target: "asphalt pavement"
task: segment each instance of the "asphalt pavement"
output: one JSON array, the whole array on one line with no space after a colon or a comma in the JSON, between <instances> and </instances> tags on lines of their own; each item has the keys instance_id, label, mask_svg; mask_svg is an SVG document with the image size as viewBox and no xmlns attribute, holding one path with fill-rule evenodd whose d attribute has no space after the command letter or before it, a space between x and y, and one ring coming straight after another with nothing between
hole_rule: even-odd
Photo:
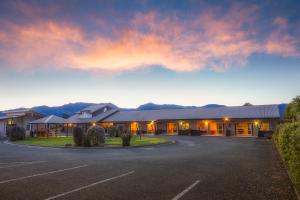
<instances>
[{"instance_id":1,"label":"asphalt pavement","mask_svg":"<svg viewBox=\"0 0 300 200\"><path fill-rule=\"evenodd\" d=\"M254 138L173 136L169 137L177 142L173 144L135 148L113 149L77 149L33 147L7 144L0 141L0 200L18 199L22 200L29 199L118 199L127 200L139 199L146 200L150 199L183 200L194 199L199 200L214 199L275 200L292 200L297 199L290 180L270 140Z\"/></svg>"}]
</instances>

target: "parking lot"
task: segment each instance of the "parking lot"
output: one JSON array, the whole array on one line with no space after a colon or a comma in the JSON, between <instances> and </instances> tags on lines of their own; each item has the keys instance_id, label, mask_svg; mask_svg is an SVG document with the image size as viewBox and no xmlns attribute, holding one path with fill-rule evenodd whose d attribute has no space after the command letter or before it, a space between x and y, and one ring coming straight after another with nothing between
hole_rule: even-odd
<instances>
[{"instance_id":1,"label":"parking lot","mask_svg":"<svg viewBox=\"0 0 300 200\"><path fill-rule=\"evenodd\" d=\"M270 140L264 140L253 138L196 137L174 136L175 144L135 148L115 149L74 149L33 147L13 145L0 142L0 199L49 199L168 199L172 200L181 199L279 199L285 200L290 199L296 199L291 183L284 169L279 160Z\"/></svg>"}]
</instances>

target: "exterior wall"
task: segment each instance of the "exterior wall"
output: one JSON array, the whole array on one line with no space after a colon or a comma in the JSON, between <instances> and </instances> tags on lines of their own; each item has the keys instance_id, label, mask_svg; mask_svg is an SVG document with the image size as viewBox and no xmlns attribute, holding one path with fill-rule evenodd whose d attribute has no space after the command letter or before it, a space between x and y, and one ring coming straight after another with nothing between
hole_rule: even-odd
<instances>
[{"instance_id":1,"label":"exterior wall","mask_svg":"<svg viewBox=\"0 0 300 200\"><path fill-rule=\"evenodd\" d=\"M0 121L0 139L2 137L6 137L6 121Z\"/></svg>"},{"instance_id":2,"label":"exterior wall","mask_svg":"<svg viewBox=\"0 0 300 200\"><path fill-rule=\"evenodd\" d=\"M154 122L155 126L155 134L167 133L167 123L175 123L177 126L177 132L169 135L177 135L175 134L182 135L203 135L226 136L259 136L259 132L262 132L259 129L259 123L266 122L270 123L270 133L275 130L276 125L280 119L230 119L226 120L222 119L217 119L213 120L209 119L207 120L159 120ZM116 126L120 125L124 127L124 129L130 132L130 124L133 122L111 122ZM151 122L137 122L139 127L139 131L142 133L147 133L147 124ZM238 135L237 124L242 122L244 128L243 135L239 134ZM188 123L189 127L188 129L181 127L184 122ZM204 128L201 129L200 122L204 123Z\"/></svg>"}]
</instances>

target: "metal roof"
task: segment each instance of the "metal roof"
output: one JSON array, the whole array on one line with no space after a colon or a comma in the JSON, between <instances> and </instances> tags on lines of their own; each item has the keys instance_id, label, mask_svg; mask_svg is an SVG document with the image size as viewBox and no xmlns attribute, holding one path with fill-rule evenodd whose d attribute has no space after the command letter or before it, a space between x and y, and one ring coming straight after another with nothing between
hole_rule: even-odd
<instances>
[{"instance_id":1,"label":"metal roof","mask_svg":"<svg viewBox=\"0 0 300 200\"><path fill-rule=\"evenodd\" d=\"M11 113L20 113L31 112L32 110L31 109L23 108L17 108L19 109L14 109L2 111L4 114Z\"/></svg>"},{"instance_id":2,"label":"metal roof","mask_svg":"<svg viewBox=\"0 0 300 200\"><path fill-rule=\"evenodd\" d=\"M26 115L24 114L20 115L8 115L2 116L1 115L0 120L11 119L16 118L23 117Z\"/></svg>"},{"instance_id":3,"label":"metal roof","mask_svg":"<svg viewBox=\"0 0 300 200\"><path fill-rule=\"evenodd\" d=\"M38 119L29 123L33 124L61 124L65 123L66 119L62 118L58 116L52 115L48 116L47 116L43 118Z\"/></svg>"},{"instance_id":4,"label":"metal roof","mask_svg":"<svg viewBox=\"0 0 300 200\"><path fill-rule=\"evenodd\" d=\"M256 106L238 106L228 107L206 108L192 108L174 109L154 110L132 111L121 111L103 120L105 122L115 122L138 121L166 120L173 120L202 119L221 119L226 117L230 118L245 119L252 119L275 118L280 118L279 110L277 105L258 105Z\"/></svg>"},{"instance_id":5,"label":"metal roof","mask_svg":"<svg viewBox=\"0 0 300 200\"><path fill-rule=\"evenodd\" d=\"M90 123L99 122L117 112L118 112L118 109L111 109L99 114L93 117L89 118L79 118L80 114L76 114L67 119L66 118L66 123L79 123L77 124L84 123Z\"/></svg>"},{"instance_id":6,"label":"metal roof","mask_svg":"<svg viewBox=\"0 0 300 200\"><path fill-rule=\"evenodd\" d=\"M93 113L107 106L114 109L115 109L119 108L113 104L109 103L100 103L102 104L98 104L92 105L88 107L81 110L79 111L81 112L85 111L89 111L89 112Z\"/></svg>"}]
</instances>

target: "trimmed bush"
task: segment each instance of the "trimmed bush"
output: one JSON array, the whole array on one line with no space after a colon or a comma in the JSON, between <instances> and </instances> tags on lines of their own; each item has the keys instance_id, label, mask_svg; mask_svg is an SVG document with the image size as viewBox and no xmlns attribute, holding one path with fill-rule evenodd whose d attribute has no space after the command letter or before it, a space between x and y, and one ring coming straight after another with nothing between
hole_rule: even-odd
<instances>
[{"instance_id":1,"label":"trimmed bush","mask_svg":"<svg viewBox=\"0 0 300 200\"><path fill-rule=\"evenodd\" d=\"M278 125L274 135L273 136L273 140L281 156L286 163L292 176L292 180L295 184L299 192L300 190L300 122L294 122L292 123L286 123Z\"/></svg>"},{"instance_id":2,"label":"trimmed bush","mask_svg":"<svg viewBox=\"0 0 300 200\"><path fill-rule=\"evenodd\" d=\"M21 140L25 139L26 135L26 132L24 128L22 127L17 126L10 128L8 132L8 136L10 141L14 141Z\"/></svg>"},{"instance_id":3,"label":"trimmed bush","mask_svg":"<svg viewBox=\"0 0 300 200\"><path fill-rule=\"evenodd\" d=\"M126 131L125 131L121 134L122 144L124 146L130 146L131 136L131 134Z\"/></svg>"},{"instance_id":4,"label":"trimmed bush","mask_svg":"<svg viewBox=\"0 0 300 200\"><path fill-rule=\"evenodd\" d=\"M93 127L90 127L84 135L83 145L87 147L94 146L104 145L105 141L105 132L104 128L100 127L101 126L97 126Z\"/></svg>"},{"instance_id":5,"label":"trimmed bush","mask_svg":"<svg viewBox=\"0 0 300 200\"><path fill-rule=\"evenodd\" d=\"M108 126L107 132L110 137L116 137L117 135L117 128L114 126L110 126L109 128Z\"/></svg>"},{"instance_id":6,"label":"trimmed bush","mask_svg":"<svg viewBox=\"0 0 300 200\"><path fill-rule=\"evenodd\" d=\"M74 127L73 130L73 139L76 146L82 146L83 142L83 131L81 127Z\"/></svg>"}]
</instances>

